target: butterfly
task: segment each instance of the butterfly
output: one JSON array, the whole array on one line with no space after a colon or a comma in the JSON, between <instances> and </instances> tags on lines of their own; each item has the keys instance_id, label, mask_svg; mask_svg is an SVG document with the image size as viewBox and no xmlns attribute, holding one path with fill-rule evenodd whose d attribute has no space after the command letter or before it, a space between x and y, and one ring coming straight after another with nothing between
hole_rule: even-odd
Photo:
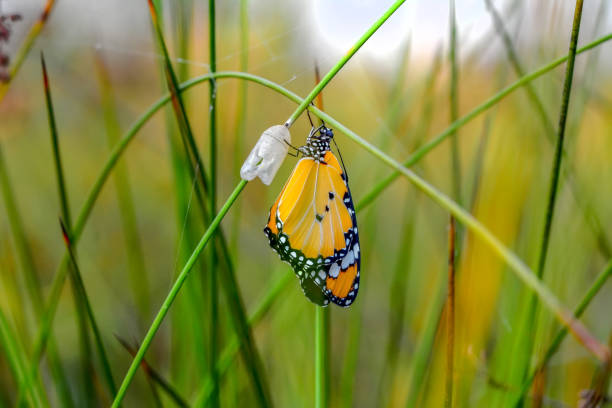
<instances>
[{"instance_id":1,"label":"butterfly","mask_svg":"<svg viewBox=\"0 0 612 408\"><path fill-rule=\"evenodd\" d=\"M279 255L281 259L291 265L299 280L304 293L310 301L321 306L327 306L330 301L340 306L347 307L354 302L358 292L360 275L360 253L359 238L354 207L345 170L331 150L330 143L333 139L333 131L324 124L316 128L312 128L305 145L297 149L302 156L272 207L264 230L270 245Z\"/></svg>"}]
</instances>

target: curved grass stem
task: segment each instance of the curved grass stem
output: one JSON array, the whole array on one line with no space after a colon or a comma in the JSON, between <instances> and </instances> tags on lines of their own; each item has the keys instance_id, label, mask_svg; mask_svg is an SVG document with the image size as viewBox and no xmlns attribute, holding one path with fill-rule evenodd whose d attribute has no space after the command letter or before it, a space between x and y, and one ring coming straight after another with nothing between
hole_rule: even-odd
<instances>
[{"instance_id":1,"label":"curved grass stem","mask_svg":"<svg viewBox=\"0 0 612 408\"><path fill-rule=\"evenodd\" d=\"M126 374L111 407L119 407L131 382L153 339L187 277L204 248L213 235L222 220L246 185L246 181L242 180L230 195L225 203L213 220L184 266L159 310Z\"/></svg>"}]
</instances>

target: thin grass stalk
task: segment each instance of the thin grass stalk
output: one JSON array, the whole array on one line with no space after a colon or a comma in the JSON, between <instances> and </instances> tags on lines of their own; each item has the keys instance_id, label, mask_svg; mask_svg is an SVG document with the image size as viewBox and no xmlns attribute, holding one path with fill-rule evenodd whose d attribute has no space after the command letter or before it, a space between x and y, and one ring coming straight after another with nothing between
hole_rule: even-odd
<instances>
[{"instance_id":1,"label":"thin grass stalk","mask_svg":"<svg viewBox=\"0 0 612 408\"><path fill-rule=\"evenodd\" d=\"M386 87L388 95L383 112L383 118L371 140L376 141L383 150L387 151L394 141L403 147L412 142L410 132L400 134L400 128L405 112L409 111L417 104L421 103L416 96L416 91L412 89L406 89L405 82L406 73L409 69L411 46L411 41L408 37L400 46L400 60L394 70L390 84ZM387 346L384 350L384 357L387 361L382 367L374 396L378 401L378 406L384 406L388 395L385 388L392 384L393 372L396 366L397 360L389 360L398 347L401 336L394 337L395 331L401 331L403 311L403 305L398 305L394 293L401 290L407 275L405 267L397 267L390 283L391 293L389 297L389 330L387 338ZM355 382L357 377L355 372L358 362L364 311L361 305L351 312L355 316L349 321L350 331L345 338L344 357L340 382L341 392L339 398L344 407L350 407L353 403ZM363 230L377 231L384 224L385 211L372 211L363 217L361 224ZM368 175L374 180L378 180L384 176L387 170L382 168ZM322 97L322 93L318 93L317 100ZM407 251L399 251L401 256ZM324 110L321 105L317 105L319 109Z\"/></svg>"},{"instance_id":2,"label":"thin grass stalk","mask_svg":"<svg viewBox=\"0 0 612 408\"><path fill-rule=\"evenodd\" d=\"M69 230L72 225L66 190L65 181L60 151L56 124L53 105L52 101L48 75L43 53L41 52L40 56L42 69L45 98L51 138L55 168L58 184L58 195L60 199L60 209L62 217L65 219L66 226Z\"/></svg>"},{"instance_id":3,"label":"thin grass stalk","mask_svg":"<svg viewBox=\"0 0 612 408\"><path fill-rule=\"evenodd\" d=\"M572 196L578 207L582 210L583 216L595 235L601 252L607 257L612 256L612 248L599 220L590 204L583 197L578 191L578 187L574 176L576 172L572 161L569 160L566 150L564 148L561 153L565 163L564 167L561 170L566 178ZM507 57L517 77L522 77L526 74L517 54L511 38L505 27L503 20L490 0L485 0L486 6L493 20L496 30L501 38L506 50ZM544 129L544 134L550 142L554 141L556 136L554 126L546 111L543 103L531 83L525 84L525 91L539 118ZM597 16L605 14L601 9ZM587 67L592 65L587 63Z\"/></svg>"},{"instance_id":4,"label":"thin grass stalk","mask_svg":"<svg viewBox=\"0 0 612 408\"><path fill-rule=\"evenodd\" d=\"M329 349L331 341L331 334L329 330L330 324L330 309L315 306L315 345L314 349L315 355L315 408L326 408L329 404L330 376L329 353ZM316 99L316 104L320 110L323 110L323 93L319 92ZM318 64L315 61L315 86L321 81Z\"/></svg>"},{"instance_id":5,"label":"thin grass stalk","mask_svg":"<svg viewBox=\"0 0 612 408\"><path fill-rule=\"evenodd\" d=\"M56 0L47 0L44 6L41 14L31 27L16 55L10 68L9 69L8 82L0 81L0 102L2 101L7 92L11 82L18 72L27 55L31 49L36 39L42 30L49 17L50 14L56 4Z\"/></svg>"},{"instance_id":6,"label":"thin grass stalk","mask_svg":"<svg viewBox=\"0 0 612 408\"><path fill-rule=\"evenodd\" d=\"M389 332L387 336L388 342L386 348L386 360L378 388L378 406L388 406L387 397L394 391L385 389L388 381L392 387L399 361L400 342L403 337L406 306L406 291L410 270L407 266L411 257L416 215L418 208L416 201L412 199L410 194L406 194L406 201L413 204L405 209L406 220L399 248L403 248L399 253L395 264L396 266L390 286L389 307ZM441 66L441 58L438 50L432 62L432 66L425 79L423 95L420 100L422 105L422 111L414 131L409 130L408 134L414 134L414 146L418 146L422 143L422 139L426 136L431 125L434 102L434 88ZM356 203L356 211L360 212L363 205L363 199Z\"/></svg>"},{"instance_id":7,"label":"thin grass stalk","mask_svg":"<svg viewBox=\"0 0 612 408\"><path fill-rule=\"evenodd\" d=\"M15 246L20 267L25 279L25 286L37 320L40 322L44 322L44 309L42 289L33 261L32 251L27 241L22 218L19 212L13 190L11 186L2 148L0 143L0 187L8 217L9 223ZM48 362L60 402L67 407L73 407L72 398L64 370L60 360L53 334L48 332L49 345ZM29 344L26 339L23 344Z\"/></svg>"},{"instance_id":8,"label":"thin grass stalk","mask_svg":"<svg viewBox=\"0 0 612 408\"><path fill-rule=\"evenodd\" d=\"M543 279L550 238L558 188L567 117L569 106L575 59L583 6L583 0L576 0L574 18L572 28L564 83L561 107L559 117L559 125L551 174L544 224L537 263L536 276L540 281ZM537 328L537 315L534 311L538 310L535 297L531 294L527 301L523 333L533 333ZM525 341L524 356L531 356L534 347L533 336L528 336L524 339L520 339L521 342ZM602 362L610 361L610 354L603 356ZM529 358L524 358L525 372L528 368Z\"/></svg>"},{"instance_id":9,"label":"thin grass stalk","mask_svg":"<svg viewBox=\"0 0 612 408\"><path fill-rule=\"evenodd\" d=\"M148 1L151 19L158 45L163 57L162 66L166 85L172 97L172 110L178 126L183 153L178 153L178 147L171 141L173 160L177 161L175 171L177 186L181 188L182 197L179 197L179 216L177 220L180 232L185 234L187 243L190 249L197 241L197 234L191 224L186 222L189 218L190 201L191 189L195 190L196 196L199 202L203 203L203 194L200 185L205 193L208 189L208 181L206 177L204 165L194 137L183 99L177 91L178 80L170 59L164 35L162 29L162 3L158 1ZM193 285L188 288L187 300L191 307L184 310L184 316L190 317L190 323L195 329L190 331L194 334L193 346L195 350L194 354L197 359L196 368L200 370L200 375L204 374L208 365L208 345L202 350L201 344L206 344L205 337L206 323L195 314L194 310L206 309L204 295L206 293L205 280L206 275L197 276L200 282L199 288ZM182 351L186 339L180 335L185 334L189 329L182 318L177 318L173 327L173 345L177 345L180 352L180 360L173 364L178 378L182 377L181 373L185 372L185 365L190 363L193 355ZM184 179L178 179L180 170L184 170L188 180L199 180L200 184L194 181L193 184L186 183ZM186 250L183 255L186 260L190 250ZM209 221L205 218L205 224Z\"/></svg>"},{"instance_id":10,"label":"thin grass stalk","mask_svg":"<svg viewBox=\"0 0 612 408\"><path fill-rule=\"evenodd\" d=\"M522 385L518 399L511 406L515 406L527 395L532 384L538 372L543 371L550 360L558 350L561 344L569 332L566 327L562 327L557 333L546 350L543 357L529 375L527 379ZM574 310L574 317L580 318L595 296L601 289L606 282L612 275L612 259L597 277L591 286L587 291Z\"/></svg>"},{"instance_id":11,"label":"thin grass stalk","mask_svg":"<svg viewBox=\"0 0 612 408\"><path fill-rule=\"evenodd\" d=\"M66 189L63 169L59 145L59 141L52 100L49 80L44 57L42 51L40 56L42 69L45 98L50 131L54 162L57 181L61 217L66 219L66 225L69 232L72 225ZM72 279L72 284L74 304L76 313L76 322L81 352L82 379L84 387L84 396L91 405L95 396L93 383L92 379L95 373L91 357L91 352L89 336L87 329L87 323L82 300L78 292L78 285L74 279Z\"/></svg>"},{"instance_id":12,"label":"thin grass stalk","mask_svg":"<svg viewBox=\"0 0 612 408\"><path fill-rule=\"evenodd\" d=\"M205 324L200 314L206 310L204 297L205 289L205 265L202 261L199 265L202 273L197 276L200 284L188 286L184 301L180 301L175 305L171 322L171 377L179 384L184 384L193 378L190 374L189 365L194 365L198 374L202 376L206 374L208 346L201 347L206 344L206 333ZM191 250L197 243L199 236L198 227L193 218L195 214L191 213L193 193L195 189L199 201L201 192L196 184L197 175L192 181L193 164L182 133L177 134L174 126L176 110L166 109L166 133L169 145L175 187L176 207L176 222L178 263L182 264L188 259ZM194 0L180 1L176 6L168 7L170 12L174 13L175 45L177 56L185 61L190 61L190 35L194 10ZM179 63L176 67L177 78L182 81L189 78L189 63ZM162 87L167 89L166 60L161 60L160 65L163 81ZM163 9L160 1L154 1L159 14L160 26L163 27ZM172 279L176 278L181 270L175 270Z\"/></svg>"},{"instance_id":13,"label":"thin grass stalk","mask_svg":"<svg viewBox=\"0 0 612 408\"><path fill-rule=\"evenodd\" d=\"M446 315L447 319L447 338L446 359L445 408L453 408L454 362L455 318L455 258L456 230L455 219L452 213L449 217L448 242L448 279ZM449 56L451 69L450 88L449 96L450 100L450 115L451 123L455 122L459 116L458 109L458 78L456 21L455 4L454 0L449 0L450 47ZM461 171L457 135L454 131L450 136L451 140L451 157L454 198L459 204L461 201Z\"/></svg>"},{"instance_id":14,"label":"thin grass stalk","mask_svg":"<svg viewBox=\"0 0 612 408\"><path fill-rule=\"evenodd\" d=\"M609 387L611 374L612 374L610 362L599 364L593 375L589 390L582 390L580 393L580 397L579 406L586 408L597 408L606 405L612 400L607 394ZM608 344L612 347L612 333L611 333L608 340Z\"/></svg>"},{"instance_id":15,"label":"thin grass stalk","mask_svg":"<svg viewBox=\"0 0 612 408\"><path fill-rule=\"evenodd\" d=\"M248 319L248 326L253 327L259 323L270 309L273 303L280 294L283 293L287 285L292 281L293 273L287 270L272 284L266 293L254 308ZM220 376L227 372L233 359L240 349L241 344L238 336L234 335L229 340L220 355L218 360L216 369ZM204 382L199 392L194 400L193 406L202 406L207 404L212 393L213 381L208 377Z\"/></svg>"},{"instance_id":16,"label":"thin grass stalk","mask_svg":"<svg viewBox=\"0 0 612 408\"><path fill-rule=\"evenodd\" d=\"M551 178L549 190L549 197L546 212L545 222L538 259L537 274L540 279L542 278L548 250L557 192L565 134L567 116L570 98L576 52L582 12L583 0L576 0L574 19L572 29L565 77L562 98L562 102L559 119L559 128L556 143L554 160L551 172Z\"/></svg>"},{"instance_id":17,"label":"thin grass stalk","mask_svg":"<svg viewBox=\"0 0 612 408\"><path fill-rule=\"evenodd\" d=\"M141 316L148 317L150 310L150 287L148 275L145 265L143 249L138 229L136 213L127 167L118 163L114 178L117 199L125 241L129 268L128 271L132 290ZM100 90L102 107L104 114L108 144L111 149L117 143L120 131L113 87L110 80L108 69L101 54L97 53L95 62Z\"/></svg>"},{"instance_id":18,"label":"thin grass stalk","mask_svg":"<svg viewBox=\"0 0 612 408\"><path fill-rule=\"evenodd\" d=\"M94 406L96 403L96 392L94 383L97 379L97 375L92 359L93 356L87 324L87 317L83 305L82 299L79 293L78 285L72 275L70 280L76 316L76 322L79 339L81 374L82 378L80 379L83 383L83 391L84 404L88 406Z\"/></svg>"},{"instance_id":19,"label":"thin grass stalk","mask_svg":"<svg viewBox=\"0 0 612 408\"><path fill-rule=\"evenodd\" d=\"M146 359L143 359L141 365L143 370L149 379L150 379L162 389L173 401L178 407L187 407L189 406L186 401L170 383L156 370L148 363ZM137 350L130 345L127 341L116 335L114 336L120 344L125 348L132 357L135 357Z\"/></svg>"},{"instance_id":20,"label":"thin grass stalk","mask_svg":"<svg viewBox=\"0 0 612 408\"><path fill-rule=\"evenodd\" d=\"M40 293L40 283L37 275L34 269L33 259L31 253L31 249L27 242L22 218L17 205L16 198L9 177L1 143L0 146L0 187L2 194L11 233L13 237L14 246L17 253L17 262L21 273L25 278L26 289L28 293L29 300L36 310L35 305L37 297ZM22 343L26 349L30 347L30 339L27 330L27 322L24 315L24 320L18 323L24 325L24 338ZM18 283L14 287L19 288ZM22 315L25 309L20 311Z\"/></svg>"},{"instance_id":21,"label":"thin grass stalk","mask_svg":"<svg viewBox=\"0 0 612 408\"><path fill-rule=\"evenodd\" d=\"M90 325L92 330L104 377L111 397L116 394L116 388L112 374L111 368L103 342L101 333L94 314L82 277L78 264L76 260L70 237L64 223L60 219L60 224L62 231L63 237L71 262L72 269L79 291L81 298L85 307Z\"/></svg>"},{"instance_id":22,"label":"thin grass stalk","mask_svg":"<svg viewBox=\"0 0 612 408\"><path fill-rule=\"evenodd\" d=\"M449 408L453 407L454 368L454 353L455 331L455 244L456 240L455 219L452 215L450 218L448 234L448 254L447 303L446 307L447 327L447 345L446 354L447 362L446 366L445 403L445 407Z\"/></svg>"},{"instance_id":23,"label":"thin grass stalk","mask_svg":"<svg viewBox=\"0 0 612 408\"><path fill-rule=\"evenodd\" d=\"M441 279L435 297L431 303L425 320L426 324L421 338L418 343L414 353L414 358L411 365L410 372L410 382L406 406L408 408L419 407L419 399L427 373L427 369L431 360L437 330L443 314L445 301L446 283L445 279Z\"/></svg>"},{"instance_id":24,"label":"thin grass stalk","mask_svg":"<svg viewBox=\"0 0 612 408\"><path fill-rule=\"evenodd\" d=\"M6 313L11 316L15 326L15 330L17 337L21 339L22 347L28 351L31 346L31 334L28 326L26 300L21 292L21 288L19 280L20 271L12 258L4 257L4 253L10 253L12 248L8 240L4 240L0 245L0 268L3 272L0 276L0 284L5 294L4 301L9 308Z\"/></svg>"},{"instance_id":25,"label":"thin grass stalk","mask_svg":"<svg viewBox=\"0 0 612 408\"><path fill-rule=\"evenodd\" d=\"M241 81L238 86L236 124L234 154L234 174L238 174L244 158L244 152L243 145L245 142L247 119L247 99L248 81ZM240 56L239 71L244 72L248 72L249 50L249 30L248 7L248 0L240 0L240 15L239 19L240 41ZM238 249L238 242L240 229L242 202L237 202L233 211L233 222L230 239L230 249L235 253Z\"/></svg>"},{"instance_id":26,"label":"thin grass stalk","mask_svg":"<svg viewBox=\"0 0 612 408\"><path fill-rule=\"evenodd\" d=\"M357 309L352 311L352 315L349 324L350 328L347 341L345 348L342 370L342 376L340 381L341 407L346 408L354 407L354 394L355 380L358 362L361 337L363 316L362 307L363 302L359 302L352 307Z\"/></svg>"},{"instance_id":27,"label":"thin grass stalk","mask_svg":"<svg viewBox=\"0 0 612 408\"><path fill-rule=\"evenodd\" d=\"M324 408L328 406L328 386L326 382L326 376L328 356L327 333L328 329L325 314L325 309L315 305L315 408Z\"/></svg>"},{"instance_id":28,"label":"thin grass stalk","mask_svg":"<svg viewBox=\"0 0 612 408\"><path fill-rule=\"evenodd\" d=\"M216 250L214 242L208 253L208 269L209 319L209 346L208 373L214 383L218 383L218 375L216 369L216 363L218 358L219 330L218 322L219 312L217 284L217 263ZM209 164L210 168L209 173L210 180L208 196L209 202L209 214L216 214L217 176L217 86L215 79L212 75L209 84ZM215 0L209 0L209 61L211 74L216 73L216 29ZM218 385L213 391L210 405L214 408L220 406ZM228 299L229 303L234 299ZM215 240L214 234L211 239Z\"/></svg>"},{"instance_id":29,"label":"thin grass stalk","mask_svg":"<svg viewBox=\"0 0 612 408\"><path fill-rule=\"evenodd\" d=\"M78 240L81 233L101 190L117 162L135 135L154 114L173 98L170 94L166 94L157 101L139 117L114 149L87 196L75 225L74 240ZM530 82L550 71L567 60L567 56L559 58L518 80L497 93L455 122L448 128L415 152L404 166L413 165L455 131L526 83ZM42 324L37 336L37 341L42 349L45 345L49 331L56 309L66 272L67 259L65 256L54 278L48 304ZM237 72L218 72L214 75L217 79L226 78L236 78L251 81L274 90L290 99L298 102L303 100L286 89L266 79L249 74ZM372 201L373 197L379 194L402 173L397 170L380 183L362 199L362 209ZM590 50L612 39L612 34L607 34L577 50L577 54ZM179 93L200 83L208 81L210 75L206 74L187 81L180 86Z\"/></svg>"},{"instance_id":30,"label":"thin grass stalk","mask_svg":"<svg viewBox=\"0 0 612 408\"><path fill-rule=\"evenodd\" d=\"M400 53L401 57L400 61L394 73L394 78L389 87L390 91L384 112L384 117L381 123L378 127L378 133L371 138L379 143L384 150L388 150L391 142L393 138L396 134L401 123L402 116L405 112L410 110L409 101L411 95L405 96L404 80L408 67L411 44L408 40L401 47ZM373 174L374 178L377 179L382 175ZM325 110L320 106L318 106L320 110Z\"/></svg>"},{"instance_id":31,"label":"thin grass stalk","mask_svg":"<svg viewBox=\"0 0 612 408\"><path fill-rule=\"evenodd\" d=\"M365 43L382 25L404 2L406 0L396 0L383 15L379 17L371 27L367 29L359 39L348 51L330 70L313 89L307 97L303 99L303 100L286 122L284 126L290 128L295 121L300 115L329 82Z\"/></svg>"},{"instance_id":32,"label":"thin grass stalk","mask_svg":"<svg viewBox=\"0 0 612 408\"><path fill-rule=\"evenodd\" d=\"M459 117L459 105L458 86L459 76L457 58L457 33L456 24L455 1L449 0L449 27L450 25L449 39L450 47L449 51L450 69L451 67L449 100L450 104L450 113L451 123L455 122ZM453 194L455 199L458 203L462 203L461 196L461 168L457 132L455 131L450 135L451 143L452 182Z\"/></svg>"},{"instance_id":33,"label":"thin grass stalk","mask_svg":"<svg viewBox=\"0 0 612 408\"><path fill-rule=\"evenodd\" d=\"M20 347L20 343L12 329L2 310L0 310L0 339L1 349L4 353L6 359L12 371L18 385L23 386L27 381L26 359L24 350ZM41 384L37 381L30 391L31 405L37 407L45 407L50 405L46 399L46 395L43 390Z\"/></svg>"},{"instance_id":34,"label":"thin grass stalk","mask_svg":"<svg viewBox=\"0 0 612 408\"><path fill-rule=\"evenodd\" d=\"M200 181L205 191L208 189L208 181L204 173L205 168L198 150L182 98L180 96L179 84L170 59L160 24L157 10L152 0L148 0L149 8L153 25L155 29L158 43L164 57L166 78L168 87L170 91L172 104L179 127L184 138L183 141L193 163L192 166L200 177ZM211 74L207 78L209 81L215 74Z\"/></svg>"},{"instance_id":35,"label":"thin grass stalk","mask_svg":"<svg viewBox=\"0 0 612 408\"><path fill-rule=\"evenodd\" d=\"M475 156L475 161L472 176L473 181L472 184L472 191L465 207L473 209L476 203L479 188L481 181L484 162L484 156L491 128L492 114L488 114L485 118L480 136L480 138Z\"/></svg>"},{"instance_id":36,"label":"thin grass stalk","mask_svg":"<svg viewBox=\"0 0 612 408\"><path fill-rule=\"evenodd\" d=\"M506 28L502 18L490 0L485 0L485 4L487 9L491 15L495 28L503 43L505 48L508 60L517 77L521 77L525 75L525 71L516 52L513 42ZM547 113L545 107L531 83L524 85L525 91L530 101L535 109L545 131L545 135L552 141L554 138L555 131L554 126Z\"/></svg>"},{"instance_id":37,"label":"thin grass stalk","mask_svg":"<svg viewBox=\"0 0 612 408\"><path fill-rule=\"evenodd\" d=\"M222 283L236 328L241 335L243 342L242 352L260 405L265 406L271 406L271 400L256 347L248 326L246 322L246 314L231 263L230 257L223 236L219 234L226 261L227 271L222 276ZM149 3L152 17L160 46L162 50L166 64L166 73L176 116L181 126L181 131L188 143L184 143L187 154L191 156L194 162L194 180L200 176L199 180L204 191L208 189L206 177L200 156L192 134L187 115L180 94L179 85L170 61L155 9L152 3ZM201 209L205 220L212 214L203 201L199 189L196 188L196 195L201 205ZM211 281L209 286L216 288L216 282ZM216 78L214 71L208 79ZM216 289L211 297L217 297ZM211 319L211 324L215 323L217 318ZM213 370L213 381L216 374ZM209 269L209 278L212 271ZM216 306L216 301L211 302Z\"/></svg>"},{"instance_id":38,"label":"thin grass stalk","mask_svg":"<svg viewBox=\"0 0 612 408\"><path fill-rule=\"evenodd\" d=\"M404 322L406 314L406 294L408 279L411 274L410 261L413 254L413 245L415 225L418 209L417 202L410 203L412 195L406 193L405 200L408 204L404 210L405 218L402 234L399 243L399 249L389 291L389 301L388 316L389 324L385 354L385 360L377 391L378 399L378 406L382 407L389 406L390 398L393 393L393 387L399 361L401 345L404 335Z\"/></svg>"},{"instance_id":39,"label":"thin grass stalk","mask_svg":"<svg viewBox=\"0 0 612 408\"><path fill-rule=\"evenodd\" d=\"M246 313L246 308L242 299L232 263L228 245L223 234L219 230L215 244L219 247L220 258L225 264L225 270L220 276L220 281L225 295L232 319L232 322L241 342L241 353L255 391L256 398L258 403L261 407L271 407L273 403L269 386L267 380L262 361L255 343L254 337Z\"/></svg>"},{"instance_id":40,"label":"thin grass stalk","mask_svg":"<svg viewBox=\"0 0 612 408\"><path fill-rule=\"evenodd\" d=\"M168 311L198 258L201 253L219 225L221 221L227 213L248 182L242 180L236 187L211 223L209 227L205 233L182 270L162 305L147 333L125 377L111 407L118 407L123 399L127 390L153 339Z\"/></svg>"},{"instance_id":41,"label":"thin grass stalk","mask_svg":"<svg viewBox=\"0 0 612 408\"><path fill-rule=\"evenodd\" d=\"M185 60L189 60L189 52L190 38L192 26L192 20L194 13L193 4L193 0L186 0L178 3L175 8L170 10L176 12L175 19L176 34L175 41L177 52L177 56ZM177 77L181 82L189 78L189 65L185 63L177 65Z\"/></svg>"}]
</instances>

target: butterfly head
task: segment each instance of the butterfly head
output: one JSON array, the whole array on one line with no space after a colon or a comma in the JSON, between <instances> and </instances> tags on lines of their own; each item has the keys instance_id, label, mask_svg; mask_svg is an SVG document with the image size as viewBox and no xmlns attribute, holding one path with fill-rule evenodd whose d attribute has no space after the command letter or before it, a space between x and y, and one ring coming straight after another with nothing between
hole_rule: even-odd
<instances>
[{"instance_id":1,"label":"butterfly head","mask_svg":"<svg viewBox=\"0 0 612 408\"><path fill-rule=\"evenodd\" d=\"M326 153L331 150L330 144L333 137L333 133L332 129L328 128L324 125L322 125L317 128L312 129L306 141L306 145L302 146L299 150L304 156L311 157L318 162L322 162Z\"/></svg>"}]
</instances>

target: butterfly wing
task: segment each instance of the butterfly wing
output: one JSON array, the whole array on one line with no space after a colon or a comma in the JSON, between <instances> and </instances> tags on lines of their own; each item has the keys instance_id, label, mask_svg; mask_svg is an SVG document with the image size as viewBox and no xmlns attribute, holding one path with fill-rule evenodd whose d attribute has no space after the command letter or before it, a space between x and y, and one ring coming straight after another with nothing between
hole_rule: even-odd
<instances>
[{"instance_id":1,"label":"butterfly wing","mask_svg":"<svg viewBox=\"0 0 612 408\"><path fill-rule=\"evenodd\" d=\"M276 250L282 260L291 264L299 279L306 296L316 304L325 305L331 301L342 306L349 306L355 299L358 287L360 260L355 214L345 175L336 158L331 152L327 152L322 163L317 162L309 156L300 160L270 211L268 222L264 230L272 248Z\"/></svg>"},{"instance_id":2,"label":"butterfly wing","mask_svg":"<svg viewBox=\"0 0 612 408\"><path fill-rule=\"evenodd\" d=\"M344 233L347 238L347 245L342 257L331 265L327 271L327 277L325 283L324 291L331 301L341 306L346 307L350 306L354 301L357 295L359 287L360 269L360 251L358 231L353 201L348 184L348 180L336 158L331 152L327 152L325 158L326 162L340 173L340 177L344 183L345 187L342 196L342 201L338 200L335 204L346 209L346 212L350 217L351 230Z\"/></svg>"}]
</instances>

